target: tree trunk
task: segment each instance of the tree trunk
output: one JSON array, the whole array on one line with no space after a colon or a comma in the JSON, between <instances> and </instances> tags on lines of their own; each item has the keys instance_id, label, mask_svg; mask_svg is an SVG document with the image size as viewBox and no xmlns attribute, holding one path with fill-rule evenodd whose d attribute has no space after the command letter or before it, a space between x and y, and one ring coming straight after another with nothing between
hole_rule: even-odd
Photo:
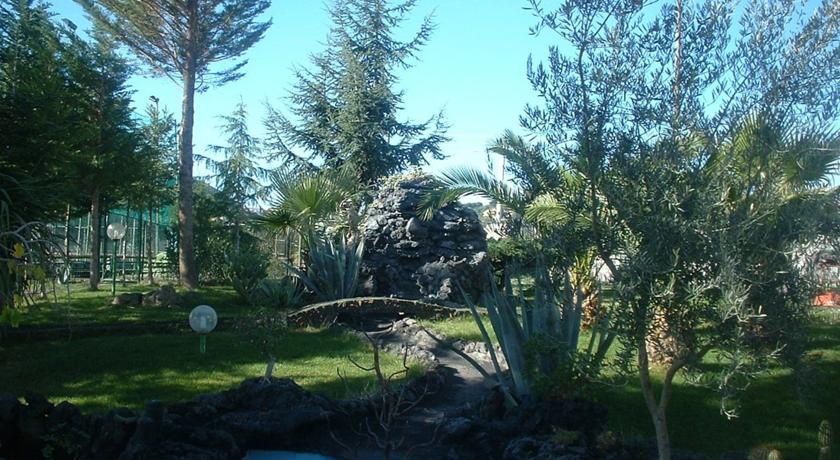
<instances>
[{"instance_id":1,"label":"tree trunk","mask_svg":"<svg viewBox=\"0 0 840 460\"><path fill-rule=\"evenodd\" d=\"M648 410L655 429L657 444L658 456L659 460L671 460L671 450L666 413L671 393L673 377L681 366L678 362L672 363L667 372L664 380L661 394L658 401L650 378L650 363L648 357L646 339L640 339L637 347L639 371L642 393Z\"/></svg>"},{"instance_id":2,"label":"tree trunk","mask_svg":"<svg viewBox=\"0 0 840 460\"><path fill-rule=\"evenodd\" d=\"M100 192L97 188L92 194L91 199L90 224L90 232L91 254L90 265L89 288L97 291L100 278L100 243L101 233L100 216L101 212L100 205Z\"/></svg>"},{"instance_id":3,"label":"tree trunk","mask_svg":"<svg viewBox=\"0 0 840 460\"><path fill-rule=\"evenodd\" d=\"M179 276L181 285L188 289L192 290L198 287L198 279L194 252L193 207L193 135L194 113L195 80L196 76L195 57L190 57L186 69L183 74L183 85L182 116L179 140L179 210L178 214L179 224ZM193 16L190 20L191 25L197 21Z\"/></svg>"},{"instance_id":4,"label":"tree trunk","mask_svg":"<svg viewBox=\"0 0 840 460\"><path fill-rule=\"evenodd\" d=\"M235 254L238 255L240 254L240 244L241 240L240 231L240 223L238 219L237 218L234 222L235 230Z\"/></svg>"},{"instance_id":5,"label":"tree trunk","mask_svg":"<svg viewBox=\"0 0 840 460\"><path fill-rule=\"evenodd\" d=\"M273 371L276 363L276 359L273 355L269 355L264 376L264 381L271 382L273 375Z\"/></svg>"},{"instance_id":6,"label":"tree trunk","mask_svg":"<svg viewBox=\"0 0 840 460\"><path fill-rule=\"evenodd\" d=\"M149 208L149 222L146 231L146 251L148 267L148 271L147 280L150 285L154 284L153 264L154 260L153 247L152 230L157 231L157 228L153 224L153 209Z\"/></svg>"}]
</instances>

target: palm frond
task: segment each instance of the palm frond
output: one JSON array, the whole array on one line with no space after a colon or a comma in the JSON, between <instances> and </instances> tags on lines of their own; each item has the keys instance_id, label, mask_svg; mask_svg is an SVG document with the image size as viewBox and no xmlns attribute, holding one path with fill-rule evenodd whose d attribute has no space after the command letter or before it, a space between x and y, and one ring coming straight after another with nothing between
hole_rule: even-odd
<instances>
[{"instance_id":1,"label":"palm frond","mask_svg":"<svg viewBox=\"0 0 840 460\"><path fill-rule=\"evenodd\" d=\"M513 187L495 178L489 173L470 167L456 167L442 173L438 179L438 186L429 191L424 197L420 204L421 217L425 219L431 218L437 210L462 197L471 196L477 196L494 200L511 209L521 213L524 209L527 200L519 189Z\"/></svg>"},{"instance_id":2,"label":"palm frond","mask_svg":"<svg viewBox=\"0 0 840 460\"><path fill-rule=\"evenodd\" d=\"M271 207L259 221L263 226L277 230L293 228L303 234L310 230L316 222L325 220L339 211L343 203L359 192L359 185L356 179L356 172L351 168L346 167L313 173L277 171L272 174L270 192L274 197L271 201Z\"/></svg>"},{"instance_id":3,"label":"palm frond","mask_svg":"<svg viewBox=\"0 0 840 460\"><path fill-rule=\"evenodd\" d=\"M550 195L541 195L534 200L526 209L524 215L527 220L542 225L553 227L562 226L569 222L572 216L566 205Z\"/></svg>"},{"instance_id":4,"label":"palm frond","mask_svg":"<svg viewBox=\"0 0 840 460\"><path fill-rule=\"evenodd\" d=\"M535 196L557 188L562 185L560 170L557 164L550 161L545 154L543 145L539 143L528 143L525 139L507 129L502 136L491 143L487 150L505 158L507 162L505 169L511 172L515 178L521 182L531 196Z\"/></svg>"}]
</instances>

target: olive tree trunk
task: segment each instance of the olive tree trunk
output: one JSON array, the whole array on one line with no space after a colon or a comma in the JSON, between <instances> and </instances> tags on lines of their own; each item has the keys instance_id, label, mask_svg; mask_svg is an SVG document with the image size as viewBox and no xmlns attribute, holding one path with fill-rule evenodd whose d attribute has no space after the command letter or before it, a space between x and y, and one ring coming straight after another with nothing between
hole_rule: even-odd
<instances>
[{"instance_id":1,"label":"olive tree trunk","mask_svg":"<svg viewBox=\"0 0 840 460\"><path fill-rule=\"evenodd\" d=\"M648 355L648 347L645 339L640 339L637 347L639 371L642 393L654 426L657 443L658 456L659 460L671 460L671 448L666 415L673 388L673 380L676 374L684 365L684 361L679 358L674 358L667 370L662 383L662 388L657 401L650 374L650 363Z\"/></svg>"}]
</instances>

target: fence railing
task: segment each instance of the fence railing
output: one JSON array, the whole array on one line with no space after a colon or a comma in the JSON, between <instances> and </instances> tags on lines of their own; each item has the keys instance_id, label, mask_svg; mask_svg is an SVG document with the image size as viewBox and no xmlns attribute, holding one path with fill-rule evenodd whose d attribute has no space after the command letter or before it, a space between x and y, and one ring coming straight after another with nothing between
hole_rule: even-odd
<instances>
[{"instance_id":1,"label":"fence railing","mask_svg":"<svg viewBox=\"0 0 840 460\"><path fill-rule=\"evenodd\" d=\"M152 269L153 276L157 279L170 279L175 278L175 268L173 263L156 260L150 261L146 258L141 256L122 256L118 254L115 262L112 255L104 255L100 257L101 279L111 279L114 275L114 268L118 280L133 281L143 279L147 276L150 264ZM91 258L82 256L71 256L60 270L60 277L66 276L70 280L89 279L91 270Z\"/></svg>"}]
</instances>

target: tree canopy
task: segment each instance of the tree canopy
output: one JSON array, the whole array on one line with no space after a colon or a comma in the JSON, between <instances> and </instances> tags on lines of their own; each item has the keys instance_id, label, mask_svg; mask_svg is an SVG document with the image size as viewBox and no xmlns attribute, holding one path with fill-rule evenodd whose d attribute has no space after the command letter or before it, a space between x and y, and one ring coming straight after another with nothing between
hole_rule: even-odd
<instances>
[{"instance_id":1,"label":"tree canopy","mask_svg":"<svg viewBox=\"0 0 840 460\"><path fill-rule=\"evenodd\" d=\"M195 92L233 81L242 77L241 69L248 63L241 56L261 39L271 25L271 20L260 22L256 20L271 4L266 0L76 0L92 18L96 26L126 46L154 71L182 84L183 92L181 124L179 140L179 173L178 177L179 205L179 270L181 283L191 289L197 287L198 279L193 242L193 146L194 100ZM234 60L230 67L219 69L218 64Z\"/></svg>"},{"instance_id":2,"label":"tree canopy","mask_svg":"<svg viewBox=\"0 0 840 460\"><path fill-rule=\"evenodd\" d=\"M327 49L312 58L311 68L299 69L296 74L297 81L289 98L291 118L271 106L265 124L268 131L269 153L288 161L291 167L310 169L317 166L336 167L352 162L365 184L379 177L399 172L410 166L426 164L429 158L442 159L441 144L448 140L445 134L447 127L440 113L423 122L402 121L399 117L404 93L395 89L398 82L397 71L407 69L434 29L431 17L426 17L415 34L407 41L396 40L395 34L415 5L415 0L392 4L386 0L335 1L330 10L333 26L327 41Z\"/></svg>"}]
</instances>

